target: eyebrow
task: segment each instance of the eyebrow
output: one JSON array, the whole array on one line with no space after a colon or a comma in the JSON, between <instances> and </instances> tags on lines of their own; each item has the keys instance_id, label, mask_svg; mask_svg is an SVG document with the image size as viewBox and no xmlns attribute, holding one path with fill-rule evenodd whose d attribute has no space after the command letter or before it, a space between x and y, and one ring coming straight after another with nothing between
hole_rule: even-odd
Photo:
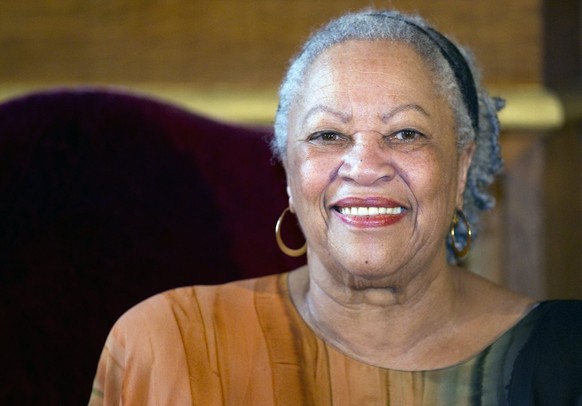
<instances>
[{"instance_id":1,"label":"eyebrow","mask_svg":"<svg viewBox=\"0 0 582 406\"><path fill-rule=\"evenodd\" d=\"M318 104L308 110L303 121L303 125L307 122L310 117L318 113L323 112L330 114L339 118L343 124L351 121L352 115L348 113L344 113L322 104ZM395 108L389 112L384 114L380 114L380 118L383 123L386 123L396 115L403 111L410 110L416 111L422 114L427 117L430 117L430 114L421 106L417 104L413 103L409 103Z\"/></svg>"},{"instance_id":2,"label":"eyebrow","mask_svg":"<svg viewBox=\"0 0 582 406\"><path fill-rule=\"evenodd\" d=\"M392 118L399 113L403 111L409 110L413 110L418 112L426 116L426 117L430 117L430 114L421 106L417 104L413 103L409 103L395 108L389 112L380 116L382 122L385 123L389 121Z\"/></svg>"},{"instance_id":3,"label":"eyebrow","mask_svg":"<svg viewBox=\"0 0 582 406\"><path fill-rule=\"evenodd\" d=\"M304 118L303 123L305 124L310 117L318 113L323 112L328 113L339 118L342 123L346 123L350 121L352 117L352 115L334 109L325 105L319 104L309 109Z\"/></svg>"}]
</instances>

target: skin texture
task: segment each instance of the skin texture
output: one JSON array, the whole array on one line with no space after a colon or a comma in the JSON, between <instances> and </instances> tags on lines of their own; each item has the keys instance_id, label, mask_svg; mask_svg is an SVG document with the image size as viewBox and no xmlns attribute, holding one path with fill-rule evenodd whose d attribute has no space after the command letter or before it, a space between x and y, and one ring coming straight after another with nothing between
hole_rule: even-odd
<instances>
[{"instance_id":1,"label":"skin texture","mask_svg":"<svg viewBox=\"0 0 582 406\"><path fill-rule=\"evenodd\" d=\"M291 109L285 160L290 209L297 214L308 244L308 267L290 274L291 294L300 314L319 335L350 355L374 365L406 370L432 369L452 365L477 353L522 317L533 302L529 299L513 294L447 263L444 243L455 208L462 207L462 195L473 146L457 151L452 112L444 98L436 92L431 71L417 53L405 44L389 41L349 41L332 47L317 58L307 74L302 93ZM345 207L386 207L401 213L362 217L339 213Z\"/></svg>"}]
</instances>

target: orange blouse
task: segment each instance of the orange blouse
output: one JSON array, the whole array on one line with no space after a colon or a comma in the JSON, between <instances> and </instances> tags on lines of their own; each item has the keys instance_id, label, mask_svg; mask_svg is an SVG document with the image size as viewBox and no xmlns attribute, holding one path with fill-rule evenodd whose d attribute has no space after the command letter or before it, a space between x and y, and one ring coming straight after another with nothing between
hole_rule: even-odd
<instances>
[{"instance_id":1,"label":"orange blouse","mask_svg":"<svg viewBox=\"0 0 582 406\"><path fill-rule=\"evenodd\" d=\"M89 405L371 405L468 405L478 398L481 405L504 405L504 392L515 357L528 335L507 333L475 358L453 367L432 371L405 372L374 367L352 359L324 342L304 323L291 301L287 284L287 273L215 286L198 286L176 289L155 296L137 305L120 318L111 331L101 356ZM519 323L527 326L527 318Z\"/></svg>"}]
</instances>

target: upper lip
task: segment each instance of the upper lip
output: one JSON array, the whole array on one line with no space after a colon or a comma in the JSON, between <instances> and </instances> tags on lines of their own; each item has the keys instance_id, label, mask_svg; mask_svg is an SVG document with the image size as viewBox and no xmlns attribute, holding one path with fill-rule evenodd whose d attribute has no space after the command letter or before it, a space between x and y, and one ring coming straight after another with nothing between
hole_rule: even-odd
<instances>
[{"instance_id":1,"label":"upper lip","mask_svg":"<svg viewBox=\"0 0 582 406\"><path fill-rule=\"evenodd\" d=\"M346 197L333 202L330 207L334 208L335 207L339 208L344 207L382 207L391 208L402 207L407 209L407 206L402 203L392 199L381 197Z\"/></svg>"}]
</instances>

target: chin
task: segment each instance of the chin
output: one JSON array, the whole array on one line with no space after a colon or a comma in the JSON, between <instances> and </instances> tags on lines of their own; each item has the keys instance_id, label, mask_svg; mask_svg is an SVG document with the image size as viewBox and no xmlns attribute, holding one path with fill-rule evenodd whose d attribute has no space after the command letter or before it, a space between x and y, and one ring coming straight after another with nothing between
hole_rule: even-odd
<instances>
[{"instance_id":1,"label":"chin","mask_svg":"<svg viewBox=\"0 0 582 406\"><path fill-rule=\"evenodd\" d=\"M372 288L392 288L400 284L403 278L398 266L389 266L385 261L378 263L369 260L365 264L353 264L345 268L340 277L343 284L352 289L361 290Z\"/></svg>"}]
</instances>

